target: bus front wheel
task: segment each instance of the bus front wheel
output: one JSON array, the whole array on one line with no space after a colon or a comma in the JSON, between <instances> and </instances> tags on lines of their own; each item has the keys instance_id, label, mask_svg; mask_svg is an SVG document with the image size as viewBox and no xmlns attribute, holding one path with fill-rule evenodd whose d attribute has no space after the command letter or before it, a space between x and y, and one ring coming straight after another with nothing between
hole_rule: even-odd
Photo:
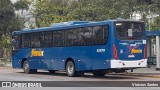
<instances>
[{"instance_id":1,"label":"bus front wheel","mask_svg":"<svg viewBox=\"0 0 160 90\"><path fill-rule=\"evenodd\" d=\"M66 65L66 72L69 77L74 77L76 73L75 70L75 66L73 62L72 61L68 61Z\"/></svg>"},{"instance_id":2,"label":"bus front wheel","mask_svg":"<svg viewBox=\"0 0 160 90\"><path fill-rule=\"evenodd\" d=\"M37 69L30 69L30 67L27 60L25 61L24 61L23 65L23 69L24 73L29 74L29 73L33 73L37 72Z\"/></svg>"}]
</instances>

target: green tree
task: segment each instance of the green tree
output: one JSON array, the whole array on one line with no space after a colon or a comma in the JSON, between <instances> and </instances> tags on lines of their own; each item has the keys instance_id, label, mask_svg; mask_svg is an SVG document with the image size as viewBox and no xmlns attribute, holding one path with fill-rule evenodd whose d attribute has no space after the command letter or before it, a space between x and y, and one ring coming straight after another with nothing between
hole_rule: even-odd
<instances>
[{"instance_id":1,"label":"green tree","mask_svg":"<svg viewBox=\"0 0 160 90\"><path fill-rule=\"evenodd\" d=\"M21 11L22 15L24 11L25 10L29 10L29 5L32 3L28 0L18 0L14 5L15 9L19 11Z\"/></svg>"},{"instance_id":2,"label":"green tree","mask_svg":"<svg viewBox=\"0 0 160 90\"><path fill-rule=\"evenodd\" d=\"M117 15L117 12L115 12L115 8L111 8L110 5L111 7L113 3L112 2L106 3L107 0L79 0L75 3L72 3L69 14L71 18L72 17L75 20L84 20L95 21L104 20L108 19L113 18Z\"/></svg>"},{"instance_id":3,"label":"green tree","mask_svg":"<svg viewBox=\"0 0 160 90\"><path fill-rule=\"evenodd\" d=\"M16 30L20 30L23 26L22 24L22 20L18 17L16 16L14 12L15 10L14 11L14 6L11 2L10 0L0 0L0 49L4 51L5 53L4 54L5 56L7 52L8 54L9 54L11 50L10 45L11 47L11 33ZM5 57L3 58L10 58L7 56Z\"/></svg>"},{"instance_id":4,"label":"green tree","mask_svg":"<svg viewBox=\"0 0 160 90\"><path fill-rule=\"evenodd\" d=\"M9 1L11 0L0 0L0 33L1 35L4 34L10 33L11 29L10 27L11 27L10 23L14 21L13 20L15 17L13 6L13 4Z\"/></svg>"},{"instance_id":5,"label":"green tree","mask_svg":"<svg viewBox=\"0 0 160 90\"><path fill-rule=\"evenodd\" d=\"M119 17L127 19L130 18L130 15L137 10L137 6L138 2L137 0L36 0L35 6L33 12L35 12L35 17L37 26L40 27L44 26L48 26L52 23L60 22L64 21L77 20L84 21L82 20L95 21L104 20L116 18L120 18Z\"/></svg>"},{"instance_id":6,"label":"green tree","mask_svg":"<svg viewBox=\"0 0 160 90\"><path fill-rule=\"evenodd\" d=\"M158 17L157 16L152 24L151 22L151 30L160 30L160 16L159 16ZM148 28L148 30L149 30L149 29Z\"/></svg>"},{"instance_id":7,"label":"green tree","mask_svg":"<svg viewBox=\"0 0 160 90\"><path fill-rule=\"evenodd\" d=\"M33 10L36 21L36 25L39 27L48 26L53 23L66 21L75 20L89 20L95 21L100 20L104 20L117 17L118 15L117 10L116 12L115 8L111 8L112 4L114 4L114 2L108 2L110 3L105 2L108 0L36 0L36 2L34 6L35 9Z\"/></svg>"},{"instance_id":8,"label":"green tree","mask_svg":"<svg viewBox=\"0 0 160 90\"><path fill-rule=\"evenodd\" d=\"M64 21L68 21L69 17L67 16L68 10L67 10L68 8L69 0L36 0L36 4L34 6L35 10L33 11L34 13L35 18L36 22L36 24L38 27L42 27L51 25L51 23L61 22Z\"/></svg>"},{"instance_id":9,"label":"green tree","mask_svg":"<svg viewBox=\"0 0 160 90\"><path fill-rule=\"evenodd\" d=\"M23 27L22 24L19 24L22 22L20 18L15 15L14 11L14 7L10 0L0 0L0 38L2 34L3 35L4 34L5 35L9 34L8 35L12 33L12 31L18 30L22 28Z\"/></svg>"},{"instance_id":10,"label":"green tree","mask_svg":"<svg viewBox=\"0 0 160 90\"><path fill-rule=\"evenodd\" d=\"M2 35L1 40L1 48L3 51L3 58L5 61L5 62L10 60L11 58L11 36L9 35Z\"/></svg>"},{"instance_id":11,"label":"green tree","mask_svg":"<svg viewBox=\"0 0 160 90\"><path fill-rule=\"evenodd\" d=\"M151 14L156 14L160 15L160 1L158 0L35 0L36 3L35 3L33 11L35 14L36 24L38 27L49 26L53 23L61 22L66 21L76 20L85 21L96 21L103 20L120 18L129 19L133 17L133 13L137 13L141 14L142 18L143 21L148 22L148 16Z\"/></svg>"}]
</instances>

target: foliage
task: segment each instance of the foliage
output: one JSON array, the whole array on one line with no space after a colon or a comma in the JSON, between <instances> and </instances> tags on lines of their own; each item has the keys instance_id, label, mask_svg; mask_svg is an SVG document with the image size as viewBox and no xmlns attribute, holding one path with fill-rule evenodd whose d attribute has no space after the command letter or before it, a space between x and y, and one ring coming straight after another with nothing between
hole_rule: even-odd
<instances>
[{"instance_id":1,"label":"foliage","mask_svg":"<svg viewBox=\"0 0 160 90\"><path fill-rule=\"evenodd\" d=\"M1 48L3 51L3 58L5 61L6 63L7 59L9 61L11 57L11 36L9 35L2 35L1 40Z\"/></svg>"},{"instance_id":2,"label":"foliage","mask_svg":"<svg viewBox=\"0 0 160 90\"><path fill-rule=\"evenodd\" d=\"M14 6L11 2L10 0L0 0L0 38L2 34L7 35L12 33L12 31L19 30L24 26L20 23L22 23L22 20L15 15L14 10Z\"/></svg>"},{"instance_id":3,"label":"foliage","mask_svg":"<svg viewBox=\"0 0 160 90\"><path fill-rule=\"evenodd\" d=\"M33 10L36 21L36 25L39 27L49 26L53 23L61 22L66 21L77 20L84 21L88 20L89 21L96 21L110 19L122 18L127 19L129 19L134 16L133 15L134 12L141 14L142 18L143 21L148 22L148 20L147 16L151 14L158 14L159 16L160 6L160 1L158 0L35 0L35 2Z\"/></svg>"},{"instance_id":4,"label":"foliage","mask_svg":"<svg viewBox=\"0 0 160 90\"><path fill-rule=\"evenodd\" d=\"M48 26L52 23L53 23L53 21L55 22L68 21L69 19L68 15L67 17L68 11L68 1L66 0L67 1L63 0L37 0L37 1L35 5L36 8L34 12L33 10L35 17L36 21L36 25L39 27Z\"/></svg>"},{"instance_id":5,"label":"foliage","mask_svg":"<svg viewBox=\"0 0 160 90\"><path fill-rule=\"evenodd\" d=\"M19 11L20 9L22 12L22 14L24 10L29 10L29 5L32 3L30 1L26 0L18 0L14 5L15 9Z\"/></svg>"},{"instance_id":6,"label":"foliage","mask_svg":"<svg viewBox=\"0 0 160 90\"><path fill-rule=\"evenodd\" d=\"M160 17L156 17L154 23L151 24L151 30L160 30ZM148 30L149 30L149 29L148 28Z\"/></svg>"},{"instance_id":7,"label":"foliage","mask_svg":"<svg viewBox=\"0 0 160 90\"><path fill-rule=\"evenodd\" d=\"M9 54L11 53L11 34L13 31L20 30L22 27L23 29L23 20L17 16L15 15L15 11L14 6L11 2L10 0L0 0L0 49L3 49L4 55L3 53L4 57L5 58L9 58Z\"/></svg>"},{"instance_id":8,"label":"foliage","mask_svg":"<svg viewBox=\"0 0 160 90\"><path fill-rule=\"evenodd\" d=\"M13 6L10 1L11 0L0 0L0 32L1 36L3 33L7 33L11 31L10 26L11 28L10 24L13 20L15 15L14 16L14 11ZM8 4L9 3L11 4Z\"/></svg>"},{"instance_id":9,"label":"foliage","mask_svg":"<svg viewBox=\"0 0 160 90\"><path fill-rule=\"evenodd\" d=\"M1 47L4 48L11 48L11 36L9 35L2 35L1 40Z\"/></svg>"}]
</instances>

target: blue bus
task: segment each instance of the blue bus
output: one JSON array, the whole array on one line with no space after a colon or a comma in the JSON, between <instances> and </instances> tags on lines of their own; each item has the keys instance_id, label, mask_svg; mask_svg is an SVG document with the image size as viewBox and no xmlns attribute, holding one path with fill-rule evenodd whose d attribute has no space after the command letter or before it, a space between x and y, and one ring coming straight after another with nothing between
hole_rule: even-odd
<instances>
[{"instance_id":1,"label":"blue bus","mask_svg":"<svg viewBox=\"0 0 160 90\"><path fill-rule=\"evenodd\" d=\"M67 75L71 77L82 74L85 72L92 72L94 76L102 76L109 72L118 72L138 68L142 67L146 67L147 63L146 54L146 45L145 26L144 22L140 21L124 20L108 20L104 21L93 22L89 21L77 21L63 22L54 24L49 27L46 27L28 30L14 31L12 34L12 62L13 68L23 68L25 73L30 73L37 72L38 69L42 69L47 70L51 73L59 70L66 71Z\"/></svg>"}]
</instances>

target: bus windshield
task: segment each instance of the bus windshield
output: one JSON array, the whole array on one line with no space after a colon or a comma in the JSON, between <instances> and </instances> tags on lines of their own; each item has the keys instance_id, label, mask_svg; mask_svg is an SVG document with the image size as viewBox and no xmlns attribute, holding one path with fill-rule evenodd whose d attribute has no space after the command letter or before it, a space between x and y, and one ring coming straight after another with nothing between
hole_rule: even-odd
<instances>
[{"instance_id":1,"label":"bus windshield","mask_svg":"<svg viewBox=\"0 0 160 90\"><path fill-rule=\"evenodd\" d=\"M144 36L144 23L142 22L137 22L123 21L118 21L120 22L115 22L115 33L117 38L123 40L138 40L143 38Z\"/></svg>"}]
</instances>

